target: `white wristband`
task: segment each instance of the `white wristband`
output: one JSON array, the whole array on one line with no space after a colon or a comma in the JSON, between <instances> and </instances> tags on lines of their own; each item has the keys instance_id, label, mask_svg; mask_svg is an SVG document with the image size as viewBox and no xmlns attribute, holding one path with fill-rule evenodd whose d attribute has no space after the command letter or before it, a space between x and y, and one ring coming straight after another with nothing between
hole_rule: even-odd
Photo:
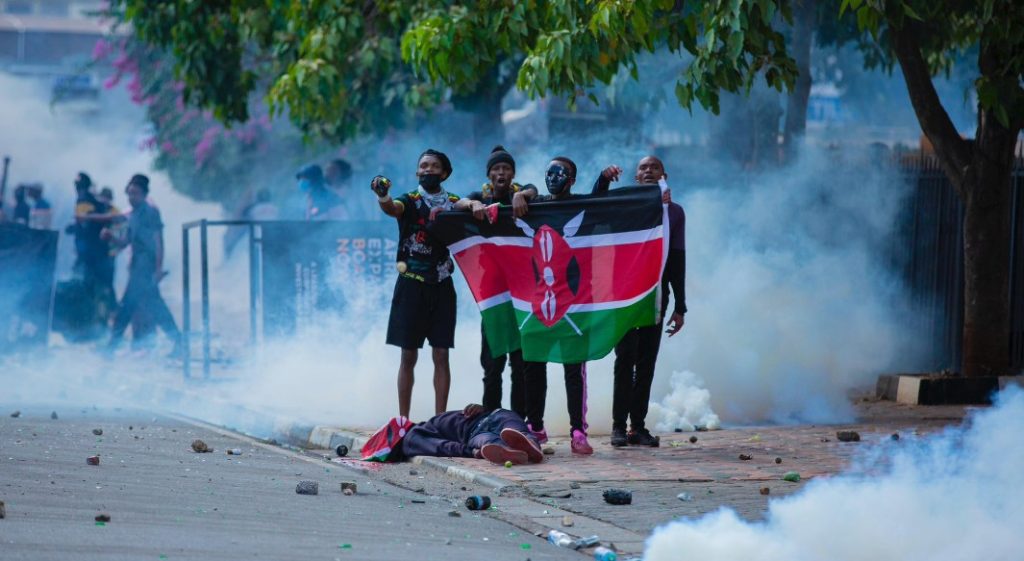
<instances>
[{"instance_id":1,"label":"white wristband","mask_svg":"<svg viewBox=\"0 0 1024 561\"><path fill-rule=\"evenodd\" d=\"M390 195L386 195L384 196L378 196L378 201L381 203L385 203L393 199L391 197Z\"/></svg>"}]
</instances>

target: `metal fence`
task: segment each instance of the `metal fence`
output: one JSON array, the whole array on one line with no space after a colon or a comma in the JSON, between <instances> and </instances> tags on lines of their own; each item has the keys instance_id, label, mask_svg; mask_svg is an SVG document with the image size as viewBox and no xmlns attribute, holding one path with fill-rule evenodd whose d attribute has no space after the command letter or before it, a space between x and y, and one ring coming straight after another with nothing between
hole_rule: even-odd
<instances>
[{"instance_id":1,"label":"metal fence","mask_svg":"<svg viewBox=\"0 0 1024 561\"><path fill-rule=\"evenodd\" d=\"M895 264L902 269L904 282L911 295L913 307L916 312L909 322L911 328L921 330L930 362L926 367L936 370L959 370L961 362L964 297L963 227L963 212L962 205L952 185L933 156L913 155L900 158L900 166L904 176L913 188L903 212L894 247ZM1012 238L1010 256L1011 353L1010 362L1013 371L1020 371L1024 364L1024 160L1018 160L1013 171L1012 198Z\"/></svg>"}]
</instances>

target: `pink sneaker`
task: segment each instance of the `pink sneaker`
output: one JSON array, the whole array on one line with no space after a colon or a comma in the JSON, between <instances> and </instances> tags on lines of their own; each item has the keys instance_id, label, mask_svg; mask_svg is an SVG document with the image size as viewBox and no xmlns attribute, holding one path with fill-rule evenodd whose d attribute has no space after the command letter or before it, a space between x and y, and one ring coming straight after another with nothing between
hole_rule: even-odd
<instances>
[{"instance_id":1,"label":"pink sneaker","mask_svg":"<svg viewBox=\"0 0 1024 561\"><path fill-rule=\"evenodd\" d=\"M572 432L571 449L573 454L588 455L593 454L593 449L589 443L586 434L579 430L573 430Z\"/></svg>"},{"instance_id":2,"label":"pink sneaker","mask_svg":"<svg viewBox=\"0 0 1024 561\"><path fill-rule=\"evenodd\" d=\"M498 444L490 443L492 444L485 444L479 451L481 456L485 459L496 464L504 464L507 462L517 465L526 464L528 461L528 456L526 452L511 449Z\"/></svg>"},{"instance_id":3,"label":"pink sneaker","mask_svg":"<svg viewBox=\"0 0 1024 561\"><path fill-rule=\"evenodd\" d=\"M548 436L545 429L536 432L528 422L527 427L530 433L534 438L538 444L545 444L548 440Z\"/></svg>"}]
</instances>

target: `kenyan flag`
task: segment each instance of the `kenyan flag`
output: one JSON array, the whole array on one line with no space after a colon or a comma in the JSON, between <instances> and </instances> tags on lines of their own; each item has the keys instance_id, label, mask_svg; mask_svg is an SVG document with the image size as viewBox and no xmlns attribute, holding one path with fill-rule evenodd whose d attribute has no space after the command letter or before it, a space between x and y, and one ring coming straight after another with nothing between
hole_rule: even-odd
<instances>
[{"instance_id":1,"label":"kenyan flag","mask_svg":"<svg viewBox=\"0 0 1024 561\"><path fill-rule=\"evenodd\" d=\"M617 188L606 195L532 204L525 219L515 219L510 207L501 207L493 223L475 220L469 213L442 213L430 229L433 235L448 244L482 312L485 333L493 353L498 355L522 348L524 360L563 363L575 363L602 358L610 352L629 328L655 324L660 300L660 282L667 252L666 221L659 188L652 186Z\"/></svg>"}]
</instances>

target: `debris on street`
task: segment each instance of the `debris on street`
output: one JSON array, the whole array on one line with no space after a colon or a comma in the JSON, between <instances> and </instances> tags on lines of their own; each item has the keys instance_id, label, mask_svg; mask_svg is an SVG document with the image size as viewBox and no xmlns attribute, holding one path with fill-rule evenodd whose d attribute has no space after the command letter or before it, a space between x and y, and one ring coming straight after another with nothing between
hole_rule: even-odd
<instances>
[{"instance_id":1,"label":"debris on street","mask_svg":"<svg viewBox=\"0 0 1024 561\"><path fill-rule=\"evenodd\" d=\"M3 501L0 501L0 519L4 519L6 517L5 504Z\"/></svg>"},{"instance_id":2,"label":"debris on street","mask_svg":"<svg viewBox=\"0 0 1024 561\"><path fill-rule=\"evenodd\" d=\"M490 508L491 504L491 500L489 496L471 496L466 499L465 504L468 510L486 510Z\"/></svg>"},{"instance_id":3,"label":"debris on street","mask_svg":"<svg viewBox=\"0 0 1024 561\"><path fill-rule=\"evenodd\" d=\"M96 455L94 456L87 457L86 461L88 465L95 465L93 466L99 465L100 461L100 456Z\"/></svg>"},{"instance_id":4,"label":"debris on street","mask_svg":"<svg viewBox=\"0 0 1024 561\"><path fill-rule=\"evenodd\" d=\"M696 436L690 436L689 439L689 441L691 444L699 442L698 441L698 437Z\"/></svg>"},{"instance_id":5,"label":"debris on street","mask_svg":"<svg viewBox=\"0 0 1024 561\"><path fill-rule=\"evenodd\" d=\"M780 457L776 457L774 461L775 461L776 464L781 464L782 462L782 458Z\"/></svg>"},{"instance_id":6,"label":"debris on street","mask_svg":"<svg viewBox=\"0 0 1024 561\"><path fill-rule=\"evenodd\" d=\"M303 495L318 495L318 482L314 481L304 480L298 483L296 487L296 493Z\"/></svg>"},{"instance_id":7,"label":"debris on street","mask_svg":"<svg viewBox=\"0 0 1024 561\"><path fill-rule=\"evenodd\" d=\"M102 522L106 523L111 521L111 516L105 513L101 513L95 516L95 521L98 522Z\"/></svg>"},{"instance_id":8,"label":"debris on street","mask_svg":"<svg viewBox=\"0 0 1024 561\"><path fill-rule=\"evenodd\" d=\"M747 454L740 454L738 458L742 461L747 461L752 460L752 456Z\"/></svg>"},{"instance_id":9,"label":"debris on street","mask_svg":"<svg viewBox=\"0 0 1024 561\"><path fill-rule=\"evenodd\" d=\"M898 432L896 432L892 434L890 438L895 441L898 441L900 438L900 436Z\"/></svg>"},{"instance_id":10,"label":"debris on street","mask_svg":"<svg viewBox=\"0 0 1024 561\"><path fill-rule=\"evenodd\" d=\"M793 482L799 482L801 478L798 472L794 471L791 471L784 474L782 479L786 481Z\"/></svg>"},{"instance_id":11,"label":"debris on street","mask_svg":"<svg viewBox=\"0 0 1024 561\"><path fill-rule=\"evenodd\" d=\"M570 527L574 526L574 520L572 516L568 515L564 516L563 517L561 523L563 527Z\"/></svg>"},{"instance_id":12,"label":"debris on street","mask_svg":"<svg viewBox=\"0 0 1024 561\"><path fill-rule=\"evenodd\" d=\"M762 495L766 496L770 494L770 488L768 487L761 487L759 491L761 495Z\"/></svg>"},{"instance_id":13,"label":"debris on street","mask_svg":"<svg viewBox=\"0 0 1024 561\"><path fill-rule=\"evenodd\" d=\"M13 418L17 418L20 417L21 413L20 410L15 410L17 411L12 412L10 416Z\"/></svg>"},{"instance_id":14,"label":"debris on street","mask_svg":"<svg viewBox=\"0 0 1024 561\"><path fill-rule=\"evenodd\" d=\"M581 487L579 483L574 481L575 482L570 482L569 485L571 489L580 489Z\"/></svg>"},{"instance_id":15,"label":"debris on street","mask_svg":"<svg viewBox=\"0 0 1024 561\"><path fill-rule=\"evenodd\" d=\"M552 447L543 447L542 451L544 455L552 455L555 453L555 449Z\"/></svg>"},{"instance_id":16,"label":"debris on street","mask_svg":"<svg viewBox=\"0 0 1024 561\"><path fill-rule=\"evenodd\" d=\"M349 447L343 444L339 444L335 449L335 451L338 457L346 457L349 451Z\"/></svg>"},{"instance_id":17,"label":"debris on street","mask_svg":"<svg viewBox=\"0 0 1024 561\"><path fill-rule=\"evenodd\" d=\"M677 499L684 502L688 502L692 501L694 497L691 493L686 492L682 492L677 495Z\"/></svg>"},{"instance_id":18,"label":"debris on street","mask_svg":"<svg viewBox=\"0 0 1024 561\"><path fill-rule=\"evenodd\" d=\"M226 454L229 455L242 455L242 450L237 448L226 449Z\"/></svg>"},{"instance_id":19,"label":"debris on street","mask_svg":"<svg viewBox=\"0 0 1024 561\"><path fill-rule=\"evenodd\" d=\"M628 505L632 503L632 492L628 490L618 489L613 488L613 489L604 490L603 495L604 500L609 504L618 505Z\"/></svg>"},{"instance_id":20,"label":"debris on street","mask_svg":"<svg viewBox=\"0 0 1024 561\"><path fill-rule=\"evenodd\" d=\"M58 415L56 411L53 411L50 418L53 420L57 420L58 419Z\"/></svg>"},{"instance_id":21,"label":"debris on street","mask_svg":"<svg viewBox=\"0 0 1024 561\"><path fill-rule=\"evenodd\" d=\"M340 482L340 488L341 492L346 495L354 495L357 491L357 486L355 482Z\"/></svg>"},{"instance_id":22,"label":"debris on street","mask_svg":"<svg viewBox=\"0 0 1024 561\"><path fill-rule=\"evenodd\" d=\"M199 453L208 453L213 451L205 442L199 439L195 439L191 444L191 447L194 452Z\"/></svg>"},{"instance_id":23,"label":"debris on street","mask_svg":"<svg viewBox=\"0 0 1024 561\"><path fill-rule=\"evenodd\" d=\"M858 432L854 431L837 431L836 436L837 440L844 442L860 442L860 436Z\"/></svg>"},{"instance_id":24,"label":"debris on street","mask_svg":"<svg viewBox=\"0 0 1024 561\"><path fill-rule=\"evenodd\" d=\"M448 512L448 516L451 517L461 517L461 513L456 510L452 510Z\"/></svg>"},{"instance_id":25,"label":"debris on street","mask_svg":"<svg viewBox=\"0 0 1024 561\"><path fill-rule=\"evenodd\" d=\"M100 436L103 434L103 430L99 428L97 428L92 430L92 434L97 435L95 436Z\"/></svg>"},{"instance_id":26,"label":"debris on street","mask_svg":"<svg viewBox=\"0 0 1024 561\"><path fill-rule=\"evenodd\" d=\"M417 470L413 468L409 470L409 475L412 476L418 476L418 470Z\"/></svg>"}]
</instances>

